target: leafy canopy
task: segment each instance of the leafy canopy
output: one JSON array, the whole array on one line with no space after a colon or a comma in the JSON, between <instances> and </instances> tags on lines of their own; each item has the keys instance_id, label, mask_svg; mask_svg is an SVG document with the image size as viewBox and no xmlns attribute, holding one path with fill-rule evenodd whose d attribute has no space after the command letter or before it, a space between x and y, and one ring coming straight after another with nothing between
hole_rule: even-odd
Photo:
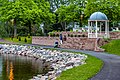
<instances>
[{"instance_id":1,"label":"leafy canopy","mask_svg":"<svg viewBox=\"0 0 120 80\"><path fill-rule=\"evenodd\" d=\"M10 21L12 19L16 19L18 23L19 22L27 23L25 22L29 21L33 24L37 24L35 23L39 24L43 22L44 21L48 21L52 23L54 22L55 15L49 12L51 11L49 10L50 6L49 3L44 1L45 0L37 0L37 2L32 0L19 0L11 1L5 0L1 0L0 2L2 2L2 4L0 8L0 13L1 17L0 15L0 20L5 21Z\"/></svg>"}]
</instances>

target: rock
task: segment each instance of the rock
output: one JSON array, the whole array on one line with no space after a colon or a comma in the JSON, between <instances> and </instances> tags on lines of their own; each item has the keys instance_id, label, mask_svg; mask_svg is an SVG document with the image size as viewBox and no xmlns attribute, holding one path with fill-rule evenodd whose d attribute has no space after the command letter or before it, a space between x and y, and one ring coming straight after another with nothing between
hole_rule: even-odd
<instances>
[{"instance_id":1,"label":"rock","mask_svg":"<svg viewBox=\"0 0 120 80\"><path fill-rule=\"evenodd\" d=\"M11 54L21 56L31 57L33 59L37 60L41 60L46 68L49 68L49 72L43 75L41 75L33 76L33 78L29 80L55 80L57 76L58 76L62 73L61 72L72 68L80 65L85 64L85 59L86 61L87 56L83 54L75 54L67 52L61 52L56 50L52 51L50 50L46 50L42 48L37 48L33 46L27 46L19 45L15 45L1 44L0 47L0 53L5 54ZM2 49L1 47L2 45Z\"/></svg>"},{"instance_id":2,"label":"rock","mask_svg":"<svg viewBox=\"0 0 120 80\"><path fill-rule=\"evenodd\" d=\"M61 74L62 70L57 70L59 71L56 71L55 75L58 76Z\"/></svg>"},{"instance_id":3,"label":"rock","mask_svg":"<svg viewBox=\"0 0 120 80\"><path fill-rule=\"evenodd\" d=\"M48 80L48 76L43 76L38 80Z\"/></svg>"},{"instance_id":4,"label":"rock","mask_svg":"<svg viewBox=\"0 0 120 80\"><path fill-rule=\"evenodd\" d=\"M41 78L43 76L41 75L37 75L37 77Z\"/></svg>"},{"instance_id":5,"label":"rock","mask_svg":"<svg viewBox=\"0 0 120 80\"><path fill-rule=\"evenodd\" d=\"M4 48L2 47L4 46L0 45L0 49Z\"/></svg>"}]
</instances>

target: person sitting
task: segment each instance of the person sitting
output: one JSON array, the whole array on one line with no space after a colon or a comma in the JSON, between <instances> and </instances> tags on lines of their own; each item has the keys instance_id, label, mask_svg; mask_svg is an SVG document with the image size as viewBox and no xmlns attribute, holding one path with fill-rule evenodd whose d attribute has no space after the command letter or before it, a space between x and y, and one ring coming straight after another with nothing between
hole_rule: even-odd
<instances>
[{"instance_id":1,"label":"person sitting","mask_svg":"<svg viewBox=\"0 0 120 80\"><path fill-rule=\"evenodd\" d=\"M58 43L57 40L54 44L54 48L57 48L58 47Z\"/></svg>"}]
</instances>

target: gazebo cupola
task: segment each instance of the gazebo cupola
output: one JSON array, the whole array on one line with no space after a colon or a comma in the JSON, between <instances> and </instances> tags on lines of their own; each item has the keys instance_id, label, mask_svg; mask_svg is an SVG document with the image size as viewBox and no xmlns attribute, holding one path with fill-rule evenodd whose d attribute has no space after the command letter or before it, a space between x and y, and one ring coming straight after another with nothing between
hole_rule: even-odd
<instances>
[{"instance_id":1,"label":"gazebo cupola","mask_svg":"<svg viewBox=\"0 0 120 80\"><path fill-rule=\"evenodd\" d=\"M88 38L109 38L109 21L107 17L104 13L100 12L97 12L93 13L90 17L88 21Z\"/></svg>"}]
</instances>

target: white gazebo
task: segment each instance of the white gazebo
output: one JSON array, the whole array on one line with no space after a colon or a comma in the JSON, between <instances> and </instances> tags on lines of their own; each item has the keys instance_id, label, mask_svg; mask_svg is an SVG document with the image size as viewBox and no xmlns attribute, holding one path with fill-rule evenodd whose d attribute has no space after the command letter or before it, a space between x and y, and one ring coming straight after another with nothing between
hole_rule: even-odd
<instances>
[{"instance_id":1,"label":"white gazebo","mask_svg":"<svg viewBox=\"0 0 120 80\"><path fill-rule=\"evenodd\" d=\"M109 38L109 21L107 17L104 13L98 12L94 12L96 13L93 13L90 17L88 21L88 38Z\"/></svg>"}]
</instances>

